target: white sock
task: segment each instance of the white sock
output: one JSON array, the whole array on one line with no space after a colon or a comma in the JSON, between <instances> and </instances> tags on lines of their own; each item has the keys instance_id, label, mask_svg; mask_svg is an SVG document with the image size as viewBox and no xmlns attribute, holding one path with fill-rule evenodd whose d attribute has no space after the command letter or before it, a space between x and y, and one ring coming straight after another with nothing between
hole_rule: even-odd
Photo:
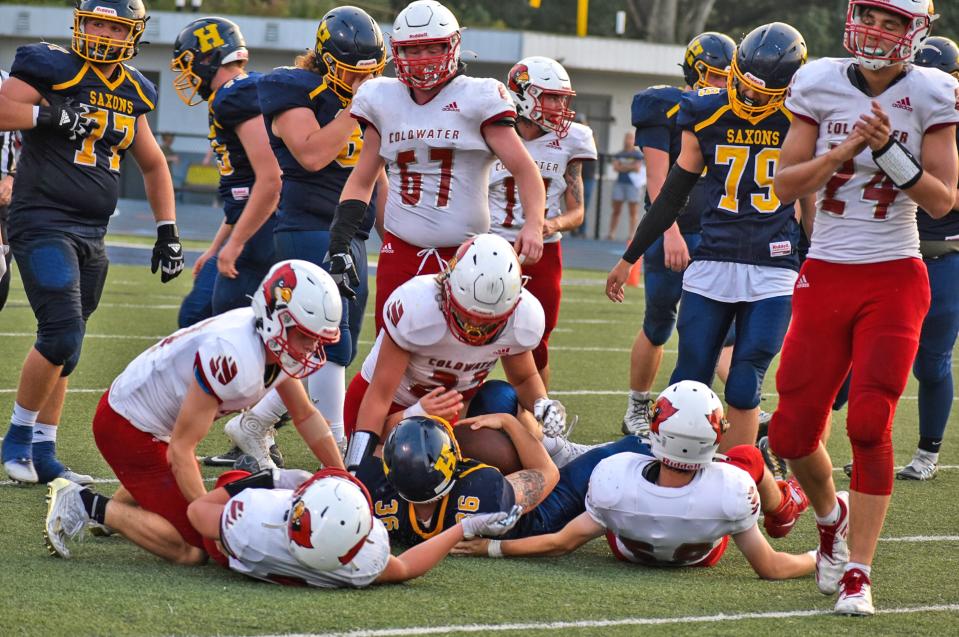
<instances>
[{"instance_id":1,"label":"white sock","mask_svg":"<svg viewBox=\"0 0 959 637\"><path fill-rule=\"evenodd\" d=\"M344 422L344 405L346 394L346 368L328 361L322 368L308 377L308 389L310 397L317 408L327 421L336 441L341 441L345 437Z\"/></svg>"},{"instance_id":2,"label":"white sock","mask_svg":"<svg viewBox=\"0 0 959 637\"><path fill-rule=\"evenodd\" d=\"M634 400L640 400L645 401L650 399L651 391L642 391L630 390L630 398Z\"/></svg>"},{"instance_id":3,"label":"white sock","mask_svg":"<svg viewBox=\"0 0 959 637\"><path fill-rule=\"evenodd\" d=\"M852 562L848 562L845 567L845 572L855 568L861 570L867 577L871 577L871 566L859 563Z\"/></svg>"},{"instance_id":4,"label":"white sock","mask_svg":"<svg viewBox=\"0 0 959 637\"><path fill-rule=\"evenodd\" d=\"M824 525L832 525L839 521L839 517L841 512L840 507L838 500L837 501L834 508L826 517L820 518L817 514L816 519L817 523Z\"/></svg>"},{"instance_id":5,"label":"white sock","mask_svg":"<svg viewBox=\"0 0 959 637\"><path fill-rule=\"evenodd\" d=\"M33 429L33 443L44 442L56 442L58 426L49 424L37 423Z\"/></svg>"},{"instance_id":6,"label":"white sock","mask_svg":"<svg viewBox=\"0 0 959 637\"><path fill-rule=\"evenodd\" d=\"M250 413L258 420L263 423L275 424L287 410L285 405L275 389L268 392L259 402L250 409Z\"/></svg>"},{"instance_id":7,"label":"white sock","mask_svg":"<svg viewBox=\"0 0 959 637\"><path fill-rule=\"evenodd\" d=\"M26 409L19 404L15 402L11 418L11 424L15 426L32 427L36 424L39 411L31 411Z\"/></svg>"}]
</instances>

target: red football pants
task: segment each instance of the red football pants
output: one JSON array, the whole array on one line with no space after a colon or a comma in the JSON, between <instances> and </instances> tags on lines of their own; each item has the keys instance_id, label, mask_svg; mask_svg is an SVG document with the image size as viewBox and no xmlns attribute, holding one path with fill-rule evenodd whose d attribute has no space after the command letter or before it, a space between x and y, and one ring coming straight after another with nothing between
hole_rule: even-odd
<instances>
[{"instance_id":1,"label":"red football pants","mask_svg":"<svg viewBox=\"0 0 959 637\"><path fill-rule=\"evenodd\" d=\"M388 232L383 238L376 271L376 291L374 317L377 335L383 326L382 312L387 299L394 290L417 275L438 274L441 268L440 259L447 262L454 257L459 246L435 248L435 252L408 243Z\"/></svg>"},{"instance_id":2,"label":"red football pants","mask_svg":"<svg viewBox=\"0 0 959 637\"><path fill-rule=\"evenodd\" d=\"M871 495L890 495L893 482L893 454L891 429L897 403L905 386L918 346L921 325L931 301L926 265L919 259L912 258L872 264L837 264L811 259L804 263L794 292L792 322L785 338L776 381L780 400L769 428L770 446L785 459L805 458L816 450L826 424L832 404L850 368L855 369L850 386L847 431L853 450L852 490Z\"/></svg>"},{"instance_id":3,"label":"red football pants","mask_svg":"<svg viewBox=\"0 0 959 637\"><path fill-rule=\"evenodd\" d=\"M543 369L548 363L548 341L551 333L557 324L561 298L562 258L561 242L543 244L542 258L533 265L522 265L522 275L530 277L525 288L539 300L543 308L545 317L545 329L540 344L532 351L537 369Z\"/></svg>"},{"instance_id":4,"label":"red football pants","mask_svg":"<svg viewBox=\"0 0 959 637\"><path fill-rule=\"evenodd\" d=\"M96 445L116 475L123 487L127 489L140 507L163 517L174 526L186 543L198 548L204 549L203 537L192 527L187 516L188 502L181 492L167 460L168 444L136 428L125 418L113 410L108 401L109 391L101 397L93 421L93 431Z\"/></svg>"}]
</instances>

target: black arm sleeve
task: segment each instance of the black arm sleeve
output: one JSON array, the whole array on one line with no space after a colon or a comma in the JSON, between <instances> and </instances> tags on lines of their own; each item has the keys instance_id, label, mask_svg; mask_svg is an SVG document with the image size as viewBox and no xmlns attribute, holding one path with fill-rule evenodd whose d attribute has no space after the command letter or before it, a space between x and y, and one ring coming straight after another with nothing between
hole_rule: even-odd
<instances>
[{"instance_id":1,"label":"black arm sleeve","mask_svg":"<svg viewBox=\"0 0 959 637\"><path fill-rule=\"evenodd\" d=\"M630 243L622 258L629 263L635 263L656 239L662 235L676 220L684 208L689 195L701 174L687 171L675 163L669 173L658 196L640 222Z\"/></svg>"},{"instance_id":2,"label":"black arm sleeve","mask_svg":"<svg viewBox=\"0 0 959 637\"><path fill-rule=\"evenodd\" d=\"M271 469L265 469L255 473L244 477L227 484L223 487L231 497L235 496L248 488L253 488L274 489L274 478Z\"/></svg>"},{"instance_id":3,"label":"black arm sleeve","mask_svg":"<svg viewBox=\"0 0 959 637\"><path fill-rule=\"evenodd\" d=\"M330 230L329 255L349 254L350 244L366 214L369 204L360 200L351 199L340 202L336 208Z\"/></svg>"}]
</instances>

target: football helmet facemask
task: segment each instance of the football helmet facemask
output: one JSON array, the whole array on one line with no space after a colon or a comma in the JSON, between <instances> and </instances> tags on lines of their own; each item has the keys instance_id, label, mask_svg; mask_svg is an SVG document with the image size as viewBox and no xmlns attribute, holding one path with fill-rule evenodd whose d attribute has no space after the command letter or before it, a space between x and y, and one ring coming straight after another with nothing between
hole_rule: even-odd
<instances>
[{"instance_id":1,"label":"football helmet facemask","mask_svg":"<svg viewBox=\"0 0 959 637\"><path fill-rule=\"evenodd\" d=\"M779 109L785 100L786 92L794 74L807 60L807 47L801 35L794 27L784 23L776 22L758 27L745 36L736 49L727 80L728 99L733 112L738 116L752 123L756 123Z\"/></svg>"},{"instance_id":2,"label":"football helmet facemask","mask_svg":"<svg viewBox=\"0 0 959 637\"><path fill-rule=\"evenodd\" d=\"M254 294L251 304L256 318L255 326L266 347L277 359L284 372L294 378L303 378L316 371L326 362L323 345L335 343L339 340L342 302L336 286L329 274L317 265L301 260L288 260L274 264ZM290 338L295 331L312 343L311 347L298 349Z\"/></svg>"},{"instance_id":3,"label":"football helmet facemask","mask_svg":"<svg viewBox=\"0 0 959 637\"><path fill-rule=\"evenodd\" d=\"M684 60L681 66L687 86L696 89L710 87L724 87L736 46L734 41L727 35L716 32L704 32L691 40L687 46L684 56Z\"/></svg>"},{"instance_id":4,"label":"football helmet facemask","mask_svg":"<svg viewBox=\"0 0 959 637\"><path fill-rule=\"evenodd\" d=\"M926 39L922 47L916 55L914 63L919 66L937 68L959 79L959 45L954 41L946 37L937 36Z\"/></svg>"},{"instance_id":5,"label":"football helmet facemask","mask_svg":"<svg viewBox=\"0 0 959 637\"><path fill-rule=\"evenodd\" d=\"M448 494L455 484L459 464L463 459L451 427L445 420L434 416L415 416L401 420L387 437L383 447L383 458L384 470L388 481L406 501L417 503L432 502Z\"/></svg>"},{"instance_id":6,"label":"football helmet facemask","mask_svg":"<svg viewBox=\"0 0 959 637\"><path fill-rule=\"evenodd\" d=\"M317 28L314 51L316 58L324 63L326 70L324 77L328 87L342 99L347 101L353 98L353 75L379 74L386 65L386 50L383 35L376 21L367 13L361 9L350 6L342 6L333 9L325 14Z\"/></svg>"},{"instance_id":7,"label":"football helmet facemask","mask_svg":"<svg viewBox=\"0 0 959 637\"><path fill-rule=\"evenodd\" d=\"M512 245L505 239L493 234L480 234L460 246L447 271L436 277L442 289L443 308L451 332L462 342L476 346L493 342L502 332L520 300L523 282L520 266Z\"/></svg>"},{"instance_id":8,"label":"football helmet facemask","mask_svg":"<svg viewBox=\"0 0 959 637\"><path fill-rule=\"evenodd\" d=\"M568 107L574 95L568 74L562 65L551 58L540 56L530 56L520 61L511 68L507 80L507 87L516 106L518 115L529 120L547 132L554 131L559 138L565 137L576 113Z\"/></svg>"},{"instance_id":9,"label":"football helmet facemask","mask_svg":"<svg viewBox=\"0 0 959 637\"><path fill-rule=\"evenodd\" d=\"M131 59L137 54L139 42L143 35L148 18L143 0L78 0L74 12L74 22L71 48L77 55L89 61L103 64L118 63ZM87 33L87 21L103 21L118 24L127 29L127 35L122 39Z\"/></svg>"},{"instance_id":10,"label":"football helmet facemask","mask_svg":"<svg viewBox=\"0 0 959 637\"><path fill-rule=\"evenodd\" d=\"M856 57L859 64L865 69L876 70L895 64L912 60L929 35L932 21L939 17L934 13L933 0L850 0L847 11L844 38L844 48ZM899 16L906 22L903 34L892 33L880 27L878 21L868 20L866 16L870 9ZM864 18L869 24L863 23Z\"/></svg>"},{"instance_id":11,"label":"football helmet facemask","mask_svg":"<svg viewBox=\"0 0 959 637\"><path fill-rule=\"evenodd\" d=\"M320 471L302 484L294 491L288 516L287 525L290 552L297 561L307 568L322 572L331 571L350 563L363 546L373 527L372 503L369 494L364 485L348 473L339 469L328 468Z\"/></svg>"},{"instance_id":12,"label":"football helmet facemask","mask_svg":"<svg viewBox=\"0 0 959 637\"><path fill-rule=\"evenodd\" d=\"M724 418L722 403L714 392L706 385L696 381L684 380L667 387L656 400L650 425L650 444L653 455L664 465L677 470L697 470L710 464L717 450L722 435L729 426Z\"/></svg>"},{"instance_id":13,"label":"football helmet facemask","mask_svg":"<svg viewBox=\"0 0 959 637\"><path fill-rule=\"evenodd\" d=\"M195 20L182 29L174 43L173 58L170 65L172 71L179 74L174 78L174 87L181 100L189 106L198 104L205 100L209 100L213 92L212 83L214 77L221 66L228 63L248 60L248 52L244 38L238 26L227 18L209 17Z\"/></svg>"},{"instance_id":14,"label":"football helmet facemask","mask_svg":"<svg viewBox=\"0 0 959 637\"><path fill-rule=\"evenodd\" d=\"M461 36L458 21L450 10L435 0L416 0L400 12L394 22L391 42L392 56L398 79L404 84L412 88L429 89L442 85L456 74L459 66ZM441 48L442 52L426 55L419 54L409 58L406 48L411 47L425 47L429 49L432 45Z\"/></svg>"}]
</instances>

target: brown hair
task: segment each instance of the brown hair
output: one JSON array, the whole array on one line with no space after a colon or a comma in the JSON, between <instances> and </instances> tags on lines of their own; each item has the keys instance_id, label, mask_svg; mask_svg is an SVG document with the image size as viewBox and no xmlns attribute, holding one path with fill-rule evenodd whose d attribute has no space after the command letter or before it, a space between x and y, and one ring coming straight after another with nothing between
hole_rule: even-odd
<instances>
[{"instance_id":1,"label":"brown hair","mask_svg":"<svg viewBox=\"0 0 959 637\"><path fill-rule=\"evenodd\" d=\"M315 49L310 49L303 54L296 57L293 64L298 68L317 73L321 75L325 75L327 71L327 65L316 53Z\"/></svg>"}]
</instances>

